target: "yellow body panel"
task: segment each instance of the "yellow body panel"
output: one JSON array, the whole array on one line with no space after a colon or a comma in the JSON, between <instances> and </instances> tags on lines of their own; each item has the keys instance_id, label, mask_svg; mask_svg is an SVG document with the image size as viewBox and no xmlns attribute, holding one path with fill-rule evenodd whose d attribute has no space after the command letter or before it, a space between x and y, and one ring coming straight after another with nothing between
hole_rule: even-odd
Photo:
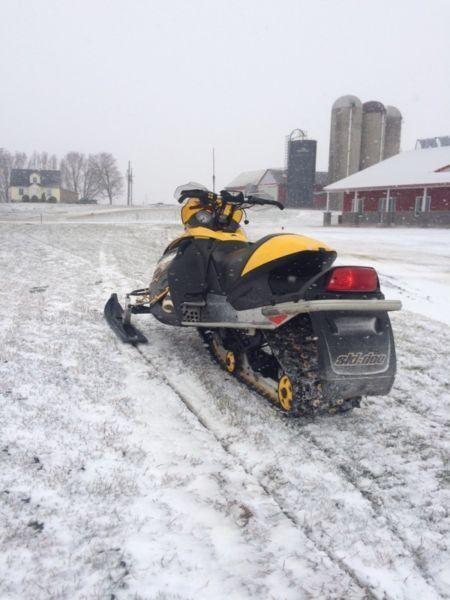
<instances>
[{"instance_id":1,"label":"yellow body panel","mask_svg":"<svg viewBox=\"0 0 450 600\"><path fill-rule=\"evenodd\" d=\"M221 231L215 231L209 228L200 226L198 227L187 228L185 233L179 237L183 238L188 237L205 238L209 238L224 242L229 241L235 241L248 242L248 239L243 231L240 227L236 232L233 233Z\"/></svg>"},{"instance_id":2,"label":"yellow body panel","mask_svg":"<svg viewBox=\"0 0 450 600\"><path fill-rule=\"evenodd\" d=\"M200 205L200 201L196 199L190 199L181 207L181 220L183 224L186 224L192 216L202 209Z\"/></svg>"},{"instance_id":3,"label":"yellow body panel","mask_svg":"<svg viewBox=\"0 0 450 600\"><path fill-rule=\"evenodd\" d=\"M332 250L325 244L315 239L300 235L290 234L281 234L269 239L255 250L250 257L243 270L241 276L263 265L276 259L303 251L318 251L320 248L328 251Z\"/></svg>"}]
</instances>

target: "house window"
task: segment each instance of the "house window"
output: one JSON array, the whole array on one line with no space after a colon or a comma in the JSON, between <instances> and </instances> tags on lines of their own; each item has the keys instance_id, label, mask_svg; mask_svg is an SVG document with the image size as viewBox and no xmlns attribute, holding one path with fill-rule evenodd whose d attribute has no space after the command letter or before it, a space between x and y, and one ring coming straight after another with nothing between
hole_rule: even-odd
<instances>
[{"instance_id":1,"label":"house window","mask_svg":"<svg viewBox=\"0 0 450 600\"><path fill-rule=\"evenodd\" d=\"M24 193L24 189L23 188L19 188L19 194L21 197Z\"/></svg>"},{"instance_id":2,"label":"house window","mask_svg":"<svg viewBox=\"0 0 450 600\"><path fill-rule=\"evenodd\" d=\"M396 208L396 201L395 197L390 196L388 201L388 197L383 197L379 199L379 211L382 212L395 212Z\"/></svg>"},{"instance_id":3,"label":"house window","mask_svg":"<svg viewBox=\"0 0 450 600\"><path fill-rule=\"evenodd\" d=\"M352 199L352 212L361 213L363 212L363 200L362 198L354 197Z\"/></svg>"},{"instance_id":4,"label":"house window","mask_svg":"<svg viewBox=\"0 0 450 600\"><path fill-rule=\"evenodd\" d=\"M38 183L38 179L35 175L33 178L32 176L32 183Z\"/></svg>"},{"instance_id":5,"label":"house window","mask_svg":"<svg viewBox=\"0 0 450 600\"><path fill-rule=\"evenodd\" d=\"M51 189L47 189L47 196L50 197L52 196L52 191Z\"/></svg>"},{"instance_id":6,"label":"house window","mask_svg":"<svg viewBox=\"0 0 450 600\"><path fill-rule=\"evenodd\" d=\"M420 212L428 212L430 209L431 198L428 194L425 198L425 203L422 201L424 200L423 196L416 196L415 201L415 209L414 211L417 216Z\"/></svg>"}]
</instances>

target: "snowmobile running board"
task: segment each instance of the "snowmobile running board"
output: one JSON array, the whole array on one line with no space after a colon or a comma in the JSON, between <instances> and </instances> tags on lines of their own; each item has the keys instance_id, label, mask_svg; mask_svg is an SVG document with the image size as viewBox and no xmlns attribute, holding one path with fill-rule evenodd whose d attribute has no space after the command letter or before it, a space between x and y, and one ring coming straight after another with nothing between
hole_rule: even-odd
<instances>
[{"instance_id":1,"label":"snowmobile running board","mask_svg":"<svg viewBox=\"0 0 450 600\"><path fill-rule=\"evenodd\" d=\"M130 323L130 310L124 311L118 300L117 293L112 293L104 308L104 316L109 325L114 332L124 343L135 344L140 344L148 342L147 338L137 329Z\"/></svg>"}]
</instances>

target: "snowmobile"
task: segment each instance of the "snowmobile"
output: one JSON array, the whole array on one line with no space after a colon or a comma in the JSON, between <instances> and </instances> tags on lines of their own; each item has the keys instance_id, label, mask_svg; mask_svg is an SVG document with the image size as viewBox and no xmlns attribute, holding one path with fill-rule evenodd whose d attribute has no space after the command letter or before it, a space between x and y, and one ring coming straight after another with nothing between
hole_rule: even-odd
<instances>
[{"instance_id":1,"label":"snowmobile","mask_svg":"<svg viewBox=\"0 0 450 600\"><path fill-rule=\"evenodd\" d=\"M333 266L337 254L326 243L301 235L286 233L268 235L255 242L249 242L239 223L248 223L246 210L256 206L271 206L283 209L284 205L272 199L224 191L216 194L198 185L177 187L177 199L182 204L181 217L185 232L169 244L158 263L149 287L132 291L126 295L125 309L119 303L117 294L112 294L105 307L104 314L110 326L122 341L134 345L148 342L146 337L131 323L131 315L149 313L166 325L196 328L213 357L224 369L273 402L283 411L294 417L322 412L343 412L359 406L362 396L387 395L393 385L396 369L394 340L388 312L401 309L401 302L394 300L385 300L375 268L363 266Z\"/></svg>"}]
</instances>

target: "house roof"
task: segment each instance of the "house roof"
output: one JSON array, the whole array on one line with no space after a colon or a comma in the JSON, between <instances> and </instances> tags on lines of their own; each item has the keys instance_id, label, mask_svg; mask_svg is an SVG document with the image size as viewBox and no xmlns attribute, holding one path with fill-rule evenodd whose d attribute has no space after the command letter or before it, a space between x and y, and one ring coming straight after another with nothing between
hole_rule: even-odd
<instances>
[{"instance_id":1,"label":"house roof","mask_svg":"<svg viewBox=\"0 0 450 600\"><path fill-rule=\"evenodd\" d=\"M450 185L450 146L444 147L421 149L403 152L329 185L324 188L325 192L371 189L377 188L382 189L400 187L408 187L408 188L429 186Z\"/></svg>"},{"instance_id":2,"label":"house roof","mask_svg":"<svg viewBox=\"0 0 450 600\"><path fill-rule=\"evenodd\" d=\"M42 186L59 186L61 182L61 175L59 170L49 170L27 169L12 169L10 176L10 186L21 186L26 187L30 185L30 177L34 172L39 174Z\"/></svg>"}]
</instances>

